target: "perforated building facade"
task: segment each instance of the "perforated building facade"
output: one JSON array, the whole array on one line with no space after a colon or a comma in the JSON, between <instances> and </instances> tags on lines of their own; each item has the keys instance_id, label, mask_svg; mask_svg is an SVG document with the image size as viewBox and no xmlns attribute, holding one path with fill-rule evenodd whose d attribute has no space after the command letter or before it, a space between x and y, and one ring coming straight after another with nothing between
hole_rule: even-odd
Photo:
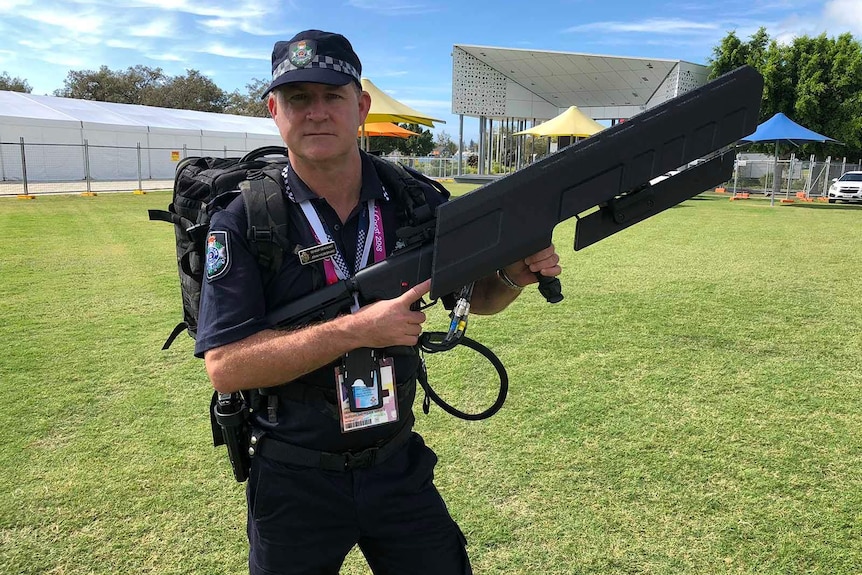
<instances>
[{"instance_id":1,"label":"perforated building facade","mask_svg":"<svg viewBox=\"0 0 862 575\"><path fill-rule=\"evenodd\" d=\"M463 150L463 117L479 118L479 174L486 174L485 166L515 156L518 168L523 160L522 140L516 141L514 150L502 150L506 146L500 138L494 151L494 126L506 125L507 134L530 127L556 116L571 106L577 106L581 112L594 119L614 124L706 83L709 67L678 60L606 56L586 54L502 48L459 44L452 48L452 112L460 116L459 139Z\"/></svg>"}]
</instances>

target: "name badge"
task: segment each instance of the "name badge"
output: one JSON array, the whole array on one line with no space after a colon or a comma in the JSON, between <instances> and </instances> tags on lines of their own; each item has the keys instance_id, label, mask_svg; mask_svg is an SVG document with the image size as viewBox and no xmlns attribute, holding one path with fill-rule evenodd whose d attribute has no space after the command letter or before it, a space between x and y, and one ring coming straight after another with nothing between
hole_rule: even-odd
<instances>
[{"instance_id":1,"label":"name badge","mask_svg":"<svg viewBox=\"0 0 862 575\"><path fill-rule=\"evenodd\" d=\"M337 249L334 240L329 242L296 251L302 265L306 265L327 259L337 254Z\"/></svg>"},{"instance_id":2,"label":"name badge","mask_svg":"<svg viewBox=\"0 0 862 575\"><path fill-rule=\"evenodd\" d=\"M340 421L342 434L398 421L399 417L393 357L378 357L369 349L358 349L347 355L341 365L335 368L336 391L340 406ZM355 359L350 359L351 354Z\"/></svg>"}]
</instances>

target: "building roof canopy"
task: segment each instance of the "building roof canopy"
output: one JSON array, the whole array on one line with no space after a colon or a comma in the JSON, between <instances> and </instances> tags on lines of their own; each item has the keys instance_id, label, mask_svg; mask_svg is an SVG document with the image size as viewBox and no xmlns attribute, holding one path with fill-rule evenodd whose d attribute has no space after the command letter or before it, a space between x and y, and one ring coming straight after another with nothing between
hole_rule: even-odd
<instances>
[{"instance_id":1,"label":"building roof canopy","mask_svg":"<svg viewBox=\"0 0 862 575\"><path fill-rule=\"evenodd\" d=\"M573 105L580 107L644 106L678 64L678 60L607 56L589 54L502 48L457 44L456 46L548 102L562 109Z\"/></svg>"}]
</instances>

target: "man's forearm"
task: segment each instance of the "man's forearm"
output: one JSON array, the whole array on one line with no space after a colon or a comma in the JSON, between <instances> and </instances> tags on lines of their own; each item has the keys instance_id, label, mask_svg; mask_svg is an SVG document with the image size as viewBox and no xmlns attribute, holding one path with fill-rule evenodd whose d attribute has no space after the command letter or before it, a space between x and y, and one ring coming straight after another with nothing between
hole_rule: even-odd
<instances>
[{"instance_id":1,"label":"man's forearm","mask_svg":"<svg viewBox=\"0 0 862 575\"><path fill-rule=\"evenodd\" d=\"M206 351L205 360L207 371L214 388L220 392L227 393L243 389L269 387L289 382L328 364L356 347L360 347L348 326L349 316L342 316L331 321L289 331L264 330L242 340Z\"/></svg>"},{"instance_id":2,"label":"man's forearm","mask_svg":"<svg viewBox=\"0 0 862 575\"><path fill-rule=\"evenodd\" d=\"M491 315L502 311L520 295L521 291L505 285L496 275L483 278L476 282L471 303L471 311L479 315Z\"/></svg>"}]
</instances>

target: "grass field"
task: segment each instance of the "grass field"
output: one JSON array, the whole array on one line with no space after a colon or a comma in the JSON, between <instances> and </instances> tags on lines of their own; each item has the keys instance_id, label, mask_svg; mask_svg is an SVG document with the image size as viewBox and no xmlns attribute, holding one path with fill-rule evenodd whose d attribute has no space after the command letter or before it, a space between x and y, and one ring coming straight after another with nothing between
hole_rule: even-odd
<instances>
[{"instance_id":1,"label":"grass field","mask_svg":"<svg viewBox=\"0 0 862 575\"><path fill-rule=\"evenodd\" d=\"M434 407L427 417L417 408L418 429L441 458L435 480L467 537L476 574L860 574L862 564L862 208L811 204L769 207L768 201L731 202L716 196L699 197L578 253L572 252L573 221L559 226L554 239L562 255L564 302L550 307L532 288L502 315L472 318L469 335L494 349L509 369L511 395L500 414L482 423L456 420ZM0 574L235 574L246 570L243 487L232 479L224 451L211 448L207 410L210 392L202 363L191 356L192 340L182 336L168 352L159 348L180 315L172 229L147 220L146 209L167 206L168 193L41 197L34 201L0 200L0 342L0 389L6 405L0 412ZM490 404L496 392L492 371L465 350L428 357L431 382L448 401L476 411ZM351 575L369 573L355 550L342 571ZM444 314L433 313L426 328L442 329Z\"/></svg>"}]
</instances>

